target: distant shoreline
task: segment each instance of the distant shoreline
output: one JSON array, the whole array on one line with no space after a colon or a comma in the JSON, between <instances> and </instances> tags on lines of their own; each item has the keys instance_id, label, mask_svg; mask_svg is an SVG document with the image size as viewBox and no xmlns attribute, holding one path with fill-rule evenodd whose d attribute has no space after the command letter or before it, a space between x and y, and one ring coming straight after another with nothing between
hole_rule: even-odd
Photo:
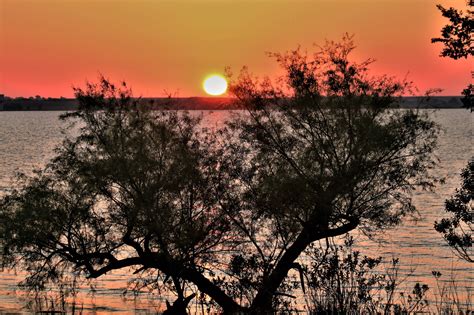
<instances>
[{"instance_id":1,"label":"distant shoreline","mask_svg":"<svg viewBox=\"0 0 474 315\"><path fill-rule=\"evenodd\" d=\"M190 97L188 98L142 98L141 100L145 102L152 102L157 109L167 108L165 109L188 110L224 110L239 109L233 102L233 98L217 97ZM76 99L60 98L50 98L46 99L42 98L16 98L14 99L4 98L0 100L0 111L66 111L75 110L79 107ZM436 96L430 98L429 101L424 103L420 108L431 108L435 109L450 108L462 108L461 96ZM413 96L409 97L404 97L400 108L414 108L418 107L419 103L424 97L418 96Z\"/></svg>"}]
</instances>

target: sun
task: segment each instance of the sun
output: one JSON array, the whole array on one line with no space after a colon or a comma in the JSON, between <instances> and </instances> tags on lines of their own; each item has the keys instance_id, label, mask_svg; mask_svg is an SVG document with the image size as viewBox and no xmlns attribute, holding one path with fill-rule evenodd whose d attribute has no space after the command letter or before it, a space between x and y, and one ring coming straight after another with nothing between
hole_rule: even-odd
<instances>
[{"instance_id":1,"label":"sun","mask_svg":"<svg viewBox=\"0 0 474 315\"><path fill-rule=\"evenodd\" d=\"M225 93L227 89L227 82L226 80L223 76L216 74L206 77L206 78L203 82L203 88L206 93L210 95L216 96L221 95Z\"/></svg>"}]
</instances>

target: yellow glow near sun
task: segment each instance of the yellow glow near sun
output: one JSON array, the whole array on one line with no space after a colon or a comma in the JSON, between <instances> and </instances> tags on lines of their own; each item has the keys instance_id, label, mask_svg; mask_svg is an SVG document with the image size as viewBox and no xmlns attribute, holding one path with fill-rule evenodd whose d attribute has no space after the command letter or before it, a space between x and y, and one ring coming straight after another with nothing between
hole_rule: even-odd
<instances>
[{"instance_id":1,"label":"yellow glow near sun","mask_svg":"<svg viewBox=\"0 0 474 315\"><path fill-rule=\"evenodd\" d=\"M225 78L223 76L215 74L216 75L211 75L206 78L203 83L203 88L206 93L214 96L221 95L225 93L227 89L227 82Z\"/></svg>"}]
</instances>

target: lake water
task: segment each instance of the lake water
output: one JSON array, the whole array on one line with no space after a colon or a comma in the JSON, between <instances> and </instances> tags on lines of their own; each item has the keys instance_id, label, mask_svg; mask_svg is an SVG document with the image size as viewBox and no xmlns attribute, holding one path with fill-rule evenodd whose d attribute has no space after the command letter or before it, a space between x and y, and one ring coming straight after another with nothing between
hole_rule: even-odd
<instances>
[{"instance_id":1,"label":"lake water","mask_svg":"<svg viewBox=\"0 0 474 315\"><path fill-rule=\"evenodd\" d=\"M422 219L415 222L407 220L401 226L387 232L375 241L367 240L360 237L359 248L363 254L380 255L386 258L400 257L403 274L410 275L404 285L411 286L415 280L429 284L432 289L435 285L431 271L436 270L447 276L451 274L456 278L462 292L467 286L474 290L474 275L472 265L460 260L455 256L439 234L434 231L433 222L445 215L443 211L444 200L449 197L460 184L459 172L466 165L469 158L474 155L473 148L474 115L463 109L443 109L433 113L433 118L442 125L444 131L440 138L437 152L440 162L438 171L447 181L443 184L438 186L435 192L417 192L414 198L415 204L419 210ZM63 138L61 131L62 123L57 119L61 112L0 112L0 195L7 193L12 186L14 174L19 171L28 172L35 168L40 167L52 156L54 147L60 143ZM128 314L145 314L159 311L166 296L151 298L146 294L135 297L131 296L123 297L122 293L128 278L128 274L116 272L95 283L95 292L92 296L85 287L81 291L84 313L105 314L113 313ZM16 284L22 277L21 270L16 273L9 271L0 272L0 314L16 314L27 313L22 292L17 290ZM204 112L204 124L219 126L229 115L227 111Z\"/></svg>"}]
</instances>

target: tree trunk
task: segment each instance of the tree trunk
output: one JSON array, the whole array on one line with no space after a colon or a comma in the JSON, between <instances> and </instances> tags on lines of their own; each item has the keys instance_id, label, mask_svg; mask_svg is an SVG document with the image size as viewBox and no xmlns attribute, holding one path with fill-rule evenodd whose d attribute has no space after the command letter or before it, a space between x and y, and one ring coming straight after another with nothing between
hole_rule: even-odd
<instances>
[{"instance_id":1,"label":"tree trunk","mask_svg":"<svg viewBox=\"0 0 474 315\"><path fill-rule=\"evenodd\" d=\"M310 236L305 227L293 243L284 254L268 278L264 280L263 285L259 290L250 308L254 312L260 314L264 314L272 311L272 303L273 297L278 288L286 277L294 262L307 247L311 242Z\"/></svg>"},{"instance_id":2,"label":"tree trunk","mask_svg":"<svg viewBox=\"0 0 474 315\"><path fill-rule=\"evenodd\" d=\"M160 257L160 258L150 261L150 265L153 265L166 274L179 277L180 278L191 282L197 286L200 291L206 294L214 300L223 310L225 314L235 314L242 311L244 309L229 296L219 287L197 270L183 266L175 261L167 259L164 257Z\"/></svg>"},{"instance_id":3,"label":"tree trunk","mask_svg":"<svg viewBox=\"0 0 474 315\"><path fill-rule=\"evenodd\" d=\"M287 250L274 268L269 277L265 279L262 286L259 290L250 308L251 313L265 314L273 311L272 308L272 300L277 290L286 277L290 269L293 267L294 263L305 249L313 242L325 238L332 237L344 234L354 229L358 226L358 219L336 228L327 230L318 230L314 228L311 229L307 227L303 228L303 229L294 242Z\"/></svg>"}]
</instances>

